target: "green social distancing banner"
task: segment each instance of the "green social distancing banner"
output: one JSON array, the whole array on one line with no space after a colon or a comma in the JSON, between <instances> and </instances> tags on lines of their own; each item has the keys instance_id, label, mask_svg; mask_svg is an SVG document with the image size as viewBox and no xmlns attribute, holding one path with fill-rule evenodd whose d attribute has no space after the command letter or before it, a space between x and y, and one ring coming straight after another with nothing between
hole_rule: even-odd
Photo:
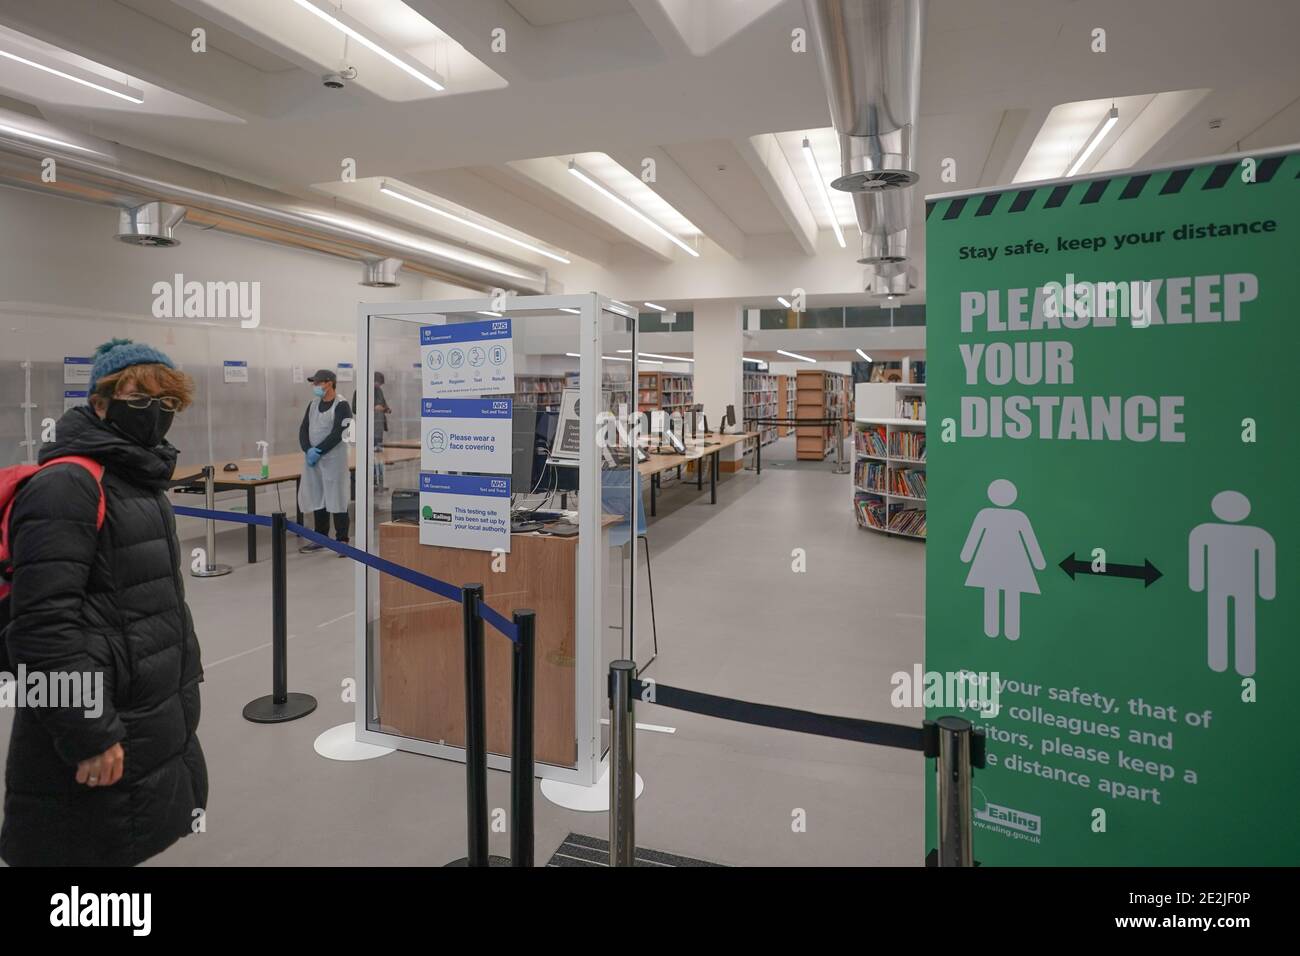
<instances>
[{"instance_id":1,"label":"green social distancing banner","mask_svg":"<svg viewBox=\"0 0 1300 956\"><path fill-rule=\"evenodd\" d=\"M1294 864L1300 855L1300 739L1295 732L1300 673L1300 607L1296 598L1300 479L1300 155L1292 153L934 200L927 204L928 502L926 672L987 675L980 711L963 712L987 733L988 766L974 777L974 856L985 865L1099 865ZM956 712L951 699L930 698L927 716ZM934 782L930 782L927 840L934 847Z\"/></svg>"}]
</instances>

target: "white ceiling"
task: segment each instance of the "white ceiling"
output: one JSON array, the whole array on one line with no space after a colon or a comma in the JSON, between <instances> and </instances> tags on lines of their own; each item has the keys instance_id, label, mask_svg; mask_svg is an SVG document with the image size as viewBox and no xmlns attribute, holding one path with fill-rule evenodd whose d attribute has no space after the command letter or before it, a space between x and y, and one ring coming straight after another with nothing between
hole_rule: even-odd
<instances>
[{"instance_id":1,"label":"white ceiling","mask_svg":"<svg viewBox=\"0 0 1300 956\"><path fill-rule=\"evenodd\" d=\"M334 197L393 216L373 190L337 184L341 158L354 158L362 180L392 177L582 258L568 278L564 266L551 274L625 298L682 300L703 276L702 295L752 299L792 287L819 260L810 294L847 295L859 280L852 215L837 195L849 248L838 249L797 150L804 134L816 141L820 159L835 142L814 53L791 52L791 29L807 26L801 0L755 0L747 3L657 0L347 0L345 8L395 48L430 63L447 77L447 92L430 95L376 56L354 51L361 74L345 91L323 90L319 74L339 61L342 39L284 0L0 0L0 24L98 64L106 77L129 76L157 93L139 107L101 101L17 70L0 71L0 97L30 104L51 121L304 196L331 182ZM1097 169L1149 165L1300 141L1300 2L1279 0L931 0L925 38L913 244L924 290L922 197L929 193L1010 183L1057 107L1114 100L1135 104L1135 119L1119 125L1096 155ZM625 171L628 196L643 190L647 213L672 230L699 229L702 258L694 261L564 173L567 158L596 152ZM190 52L190 29L207 28L209 53ZM1107 29L1107 53L1090 52L1092 29ZM944 159L956 161L957 182L939 179ZM655 182L642 182L643 158L656 159ZM430 216L418 226L445 235L447 226ZM506 52L493 49L495 29L505 29Z\"/></svg>"}]
</instances>

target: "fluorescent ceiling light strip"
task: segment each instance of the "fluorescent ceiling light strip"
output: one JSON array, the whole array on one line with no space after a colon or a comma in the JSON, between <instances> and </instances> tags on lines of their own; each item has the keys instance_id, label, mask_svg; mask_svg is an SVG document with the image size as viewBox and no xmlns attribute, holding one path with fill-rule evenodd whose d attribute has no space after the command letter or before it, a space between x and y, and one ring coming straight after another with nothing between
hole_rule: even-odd
<instances>
[{"instance_id":1,"label":"fluorescent ceiling light strip","mask_svg":"<svg viewBox=\"0 0 1300 956\"><path fill-rule=\"evenodd\" d=\"M1119 115L1117 107L1112 106L1102 123L1098 126L1085 146L1078 156L1066 171L1065 176L1073 176L1081 168L1117 122Z\"/></svg>"},{"instance_id":2,"label":"fluorescent ceiling light strip","mask_svg":"<svg viewBox=\"0 0 1300 956\"><path fill-rule=\"evenodd\" d=\"M787 309L792 308L790 303L785 297L778 296L777 300L781 305Z\"/></svg>"},{"instance_id":3,"label":"fluorescent ceiling light strip","mask_svg":"<svg viewBox=\"0 0 1300 956\"><path fill-rule=\"evenodd\" d=\"M804 138L802 145L805 158L817 186L818 191L824 204L833 229L836 240L841 248L846 248L846 242L831 201L827 187L808 139Z\"/></svg>"},{"instance_id":4,"label":"fluorescent ceiling light strip","mask_svg":"<svg viewBox=\"0 0 1300 956\"><path fill-rule=\"evenodd\" d=\"M754 364L762 365L767 363L763 360L760 360L748 357L742 356L742 361Z\"/></svg>"},{"instance_id":5,"label":"fluorescent ceiling light strip","mask_svg":"<svg viewBox=\"0 0 1300 956\"><path fill-rule=\"evenodd\" d=\"M521 240L403 193L385 183L380 186L381 193L400 200L458 223L564 264L572 264L570 259L530 243Z\"/></svg>"},{"instance_id":6,"label":"fluorescent ceiling light strip","mask_svg":"<svg viewBox=\"0 0 1300 956\"><path fill-rule=\"evenodd\" d=\"M569 308L563 308L563 307L558 310L560 311L573 314L581 314L581 311L579 309Z\"/></svg>"},{"instance_id":7,"label":"fluorescent ceiling light strip","mask_svg":"<svg viewBox=\"0 0 1300 956\"><path fill-rule=\"evenodd\" d=\"M691 363L695 361L693 358L667 355L656 353L637 352L639 357L644 357L662 359L672 361ZM623 354L629 354L631 349L619 349L618 351Z\"/></svg>"},{"instance_id":8,"label":"fluorescent ceiling light strip","mask_svg":"<svg viewBox=\"0 0 1300 956\"><path fill-rule=\"evenodd\" d=\"M781 349L775 350L780 354L803 361L816 364L817 360L800 354Z\"/></svg>"},{"instance_id":9,"label":"fluorescent ceiling light strip","mask_svg":"<svg viewBox=\"0 0 1300 956\"><path fill-rule=\"evenodd\" d=\"M70 149L102 155L99 151L60 140L29 131L6 125L0 123L0 133L10 134L21 138L34 140L48 144Z\"/></svg>"},{"instance_id":10,"label":"fluorescent ceiling light strip","mask_svg":"<svg viewBox=\"0 0 1300 956\"><path fill-rule=\"evenodd\" d=\"M645 302L644 305L654 310L662 313L667 311L666 307L650 302Z\"/></svg>"},{"instance_id":11,"label":"fluorescent ceiling light strip","mask_svg":"<svg viewBox=\"0 0 1300 956\"><path fill-rule=\"evenodd\" d=\"M638 209L626 200L592 177L571 160L568 167L570 173L635 216L656 231L694 257L699 257L699 252Z\"/></svg>"},{"instance_id":12,"label":"fluorescent ceiling light strip","mask_svg":"<svg viewBox=\"0 0 1300 956\"><path fill-rule=\"evenodd\" d=\"M0 50L0 56L22 64L133 103L140 104L144 102L143 93L129 93L121 91L131 89L123 84L119 90L105 84L112 81L97 82L26 58L5 50Z\"/></svg>"},{"instance_id":13,"label":"fluorescent ceiling light strip","mask_svg":"<svg viewBox=\"0 0 1300 956\"><path fill-rule=\"evenodd\" d=\"M631 357L601 355L601 358L609 361L617 361L632 362ZM651 364L660 365L665 363L658 361L646 360L641 364ZM572 353L566 352L565 355L569 357L581 358L580 353Z\"/></svg>"},{"instance_id":14,"label":"fluorescent ceiling light strip","mask_svg":"<svg viewBox=\"0 0 1300 956\"><path fill-rule=\"evenodd\" d=\"M861 356L865 361L872 362L871 357L860 348L856 349L857 354Z\"/></svg>"},{"instance_id":15,"label":"fluorescent ceiling light strip","mask_svg":"<svg viewBox=\"0 0 1300 956\"><path fill-rule=\"evenodd\" d=\"M431 72L415 65L403 57L386 49L364 32L362 26L340 10L324 10L312 0L294 0L299 6L315 15L338 30L374 52L395 66L436 91L442 91L446 88Z\"/></svg>"},{"instance_id":16,"label":"fluorescent ceiling light strip","mask_svg":"<svg viewBox=\"0 0 1300 956\"><path fill-rule=\"evenodd\" d=\"M497 312L493 311L485 311L479 310L477 314L494 317L502 317L502 313Z\"/></svg>"}]
</instances>

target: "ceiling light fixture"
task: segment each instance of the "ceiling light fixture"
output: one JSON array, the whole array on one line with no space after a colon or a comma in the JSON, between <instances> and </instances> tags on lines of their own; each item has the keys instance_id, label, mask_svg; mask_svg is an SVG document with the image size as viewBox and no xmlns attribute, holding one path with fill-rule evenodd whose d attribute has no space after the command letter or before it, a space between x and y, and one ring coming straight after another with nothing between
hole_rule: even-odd
<instances>
[{"instance_id":1,"label":"ceiling light fixture","mask_svg":"<svg viewBox=\"0 0 1300 956\"><path fill-rule=\"evenodd\" d=\"M371 36L363 25L342 11L327 5L327 0L294 0L295 3L380 56L428 87L440 92L445 90L445 85L435 73L406 55L389 51Z\"/></svg>"},{"instance_id":2,"label":"ceiling light fixture","mask_svg":"<svg viewBox=\"0 0 1300 956\"><path fill-rule=\"evenodd\" d=\"M781 349L775 350L780 354L803 361L815 364L817 360L800 354Z\"/></svg>"},{"instance_id":3,"label":"ceiling light fixture","mask_svg":"<svg viewBox=\"0 0 1300 956\"><path fill-rule=\"evenodd\" d=\"M668 310L664 307L651 302L644 302L645 306L654 310L662 313Z\"/></svg>"},{"instance_id":4,"label":"ceiling light fixture","mask_svg":"<svg viewBox=\"0 0 1300 956\"><path fill-rule=\"evenodd\" d=\"M870 356L866 353L860 348L857 348L856 351L858 355L862 357L865 361L869 362L873 361Z\"/></svg>"},{"instance_id":5,"label":"ceiling light fixture","mask_svg":"<svg viewBox=\"0 0 1300 956\"><path fill-rule=\"evenodd\" d=\"M1081 151L1067 169L1064 175L1068 177L1075 175L1118 121L1119 113L1117 107L1113 105L1105 117L1094 131Z\"/></svg>"},{"instance_id":6,"label":"ceiling light fixture","mask_svg":"<svg viewBox=\"0 0 1300 956\"><path fill-rule=\"evenodd\" d=\"M654 353L638 352L638 356L688 363L694 363L695 359L687 357L681 357ZM632 351L629 349L619 349L619 353L627 354Z\"/></svg>"},{"instance_id":7,"label":"ceiling light fixture","mask_svg":"<svg viewBox=\"0 0 1300 956\"><path fill-rule=\"evenodd\" d=\"M792 308L790 303L785 297L778 296L777 300L784 308L788 309Z\"/></svg>"},{"instance_id":8,"label":"ceiling light fixture","mask_svg":"<svg viewBox=\"0 0 1300 956\"><path fill-rule=\"evenodd\" d=\"M502 313L497 312L493 311L483 311L481 310L476 313L478 314L493 317L502 317Z\"/></svg>"},{"instance_id":9,"label":"ceiling light fixture","mask_svg":"<svg viewBox=\"0 0 1300 956\"><path fill-rule=\"evenodd\" d=\"M594 178L571 160L568 165L568 171L582 182L613 201L692 256L699 257L699 252L638 209L622 197Z\"/></svg>"},{"instance_id":10,"label":"ceiling light fixture","mask_svg":"<svg viewBox=\"0 0 1300 956\"><path fill-rule=\"evenodd\" d=\"M630 363L632 359L628 357L602 355L601 358L608 361L621 361ZM661 365L665 363L659 361L645 360L640 364L648 364ZM565 355L569 357L581 358L580 353L570 353L566 352Z\"/></svg>"},{"instance_id":11,"label":"ceiling light fixture","mask_svg":"<svg viewBox=\"0 0 1300 956\"><path fill-rule=\"evenodd\" d=\"M521 240L466 218L404 193L385 182L378 188L381 193L428 211L455 222L564 264L572 264L570 259L536 245Z\"/></svg>"},{"instance_id":12,"label":"ceiling light fixture","mask_svg":"<svg viewBox=\"0 0 1300 956\"><path fill-rule=\"evenodd\" d=\"M577 315L581 314L580 309L568 308L563 307L558 310L560 311Z\"/></svg>"},{"instance_id":13,"label":"ceiling light fixture","mask_svg":"<svg viewBox=\"0 0 1300 956\"><path fill-rule=\"evenodd\" d=\"M56 68L6 50L0 50L0 56L13 61L132 103L139 104L144 103L144 93L125 84L121 84L66 64Z\"/></svg>"},{"instance_id":14,"label":"ceiling light fixture","mask_svg":"<svg viewBox=\"0 0 1300 956\"><path fill-rule=\"evenodd\" d=\"M767 363L763 360L742 356L742 361L747 362L752 364L763 365Z\"/></svg>"},{"instance_id":15,"label":"ceiling light fixture","mask_svg":"<svg viewBox=\"0 0 1300 956\"><path fill-rule=\"evenodd\" d=\"M826 183L822 175L810 143L809 139L805 137L802 143L802 148L805 158L829 217L836 240L841 248L846 248L846 242L833 207Z\"/></svg>"}]
</instances>

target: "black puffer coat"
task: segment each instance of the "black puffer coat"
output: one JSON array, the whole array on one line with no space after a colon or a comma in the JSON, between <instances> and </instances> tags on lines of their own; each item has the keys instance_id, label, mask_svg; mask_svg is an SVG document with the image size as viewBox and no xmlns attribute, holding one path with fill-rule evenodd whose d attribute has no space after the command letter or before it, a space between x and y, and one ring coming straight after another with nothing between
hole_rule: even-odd
<instances>
[{"instance_id":1,"label":"black puffer coat","mask_svg":"<svg viewBox=\"0 0 1300 956\"><path fill-rule=\"evenodd\" d=\"M206 807L208 774L196 732L200 714L201 655L184 595L174 514L163 492L178 454L168 442L150 450L126 439L84 406L67 412L57 424L57 441L42 450L41 460L77 454L103 463L106 512L102 530L95 531L98 492L91 474L76 464L56 465L37 474L21 489L13 507L10 528L15 571L10 623L4 634L13 671L25 664L28 671L102 672L104 702L99 717L86 717L86 708L17 707L5 771L4 821L0 836L0 856L11 865L135 865L190 833L195 809ZM122 779L112 787L89 788L74 781L77 762L103 752L118 742L125 751Z\"/></svg>"}]
</instances>

